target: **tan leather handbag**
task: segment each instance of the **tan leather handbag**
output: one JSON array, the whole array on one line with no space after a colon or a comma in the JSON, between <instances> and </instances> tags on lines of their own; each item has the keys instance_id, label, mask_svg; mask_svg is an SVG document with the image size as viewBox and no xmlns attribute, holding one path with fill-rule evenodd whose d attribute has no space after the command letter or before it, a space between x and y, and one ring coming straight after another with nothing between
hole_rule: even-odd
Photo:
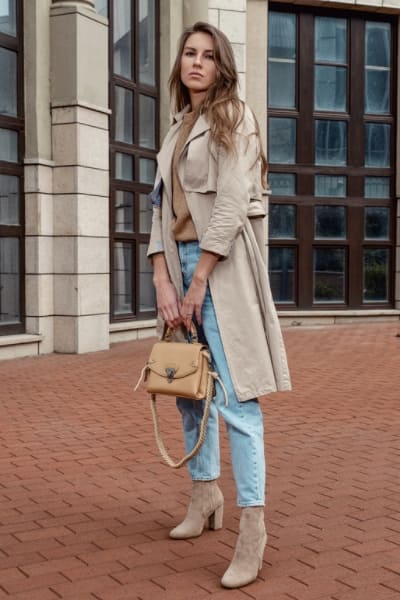
<instances>
[{"instance_id":1,"label":"tan leather handbag","mask_svg":"<svg viewBox=\"0 0 400 600\"><path fill-rule=\"evenodd\" d=\"M187 342L171 342L173 331L167 327L161 340L155 343L135 389L136 390L143 378L147 383L147 392L151 394L151 407L156 439L159 450L166 463L173 468L179 468L186 464L200 449L204 441L211 403L214 393L214 383L217 379L224 392L227 401L226 391L217 373L212 370L210 353L207 346L199 342L196 328L192 322L191 332ZM156 405L156 394L177 397L181 397L194 400L205 400L203 416L200 428L199 438L193 449L180 460L176 462L171 459L164 445L161 435Z\"/></svg>"}]
</instances>

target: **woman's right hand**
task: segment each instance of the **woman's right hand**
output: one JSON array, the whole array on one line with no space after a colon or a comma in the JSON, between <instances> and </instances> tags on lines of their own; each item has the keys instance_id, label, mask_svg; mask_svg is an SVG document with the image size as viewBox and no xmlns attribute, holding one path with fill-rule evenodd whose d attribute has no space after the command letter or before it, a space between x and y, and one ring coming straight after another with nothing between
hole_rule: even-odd
<instances>
[{"instance_id":1,"label":"woman's right hand","mask_svg":"<svg viewBox=\"0 0 400 600\"><path fill-rule=\"evenodd\" d=\"M180 314L181 304L175 287L172 283L169 276L167 265L164 252L156 253L152 256L152 261L154 273L153 281L156 292L157 306L161 316L170 328L176 328L181 324L182 320Z\"/></svg>"},{"instance_id":2,"label":"woman's right hand","mask_svg":"<svg viewBox=\"0 0 400 600\"><path fill-rule=\"evenodd\" d=\"M181 305L174 285L168 280L164 280L155 284L157 303L157 307L162 317L170 328L176 328L181 324L182 320L180 313Z\"/></svg>"}]
</instances>

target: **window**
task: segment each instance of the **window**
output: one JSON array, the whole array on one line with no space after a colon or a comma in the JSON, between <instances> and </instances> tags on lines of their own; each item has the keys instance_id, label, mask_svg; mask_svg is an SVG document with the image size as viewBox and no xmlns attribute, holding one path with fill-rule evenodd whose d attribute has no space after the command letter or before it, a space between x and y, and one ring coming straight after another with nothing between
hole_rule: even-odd
<instances>
[{"instance_id":1,"label":"window","mask_svg":"<svg viewBox=\"0 0 400 600\"><path fill-rule=\"evenodd\" d=\"M395 82L396 22L386 15L365 14L271 4L269 13L268 56L268 142L269 182L272 192L270 203L270 277L274 299L281 308L319 309L324 308L368 308L372 306L393 306L395 206L394 187L395 163L394 145L396 110Z\"/></svg>"},{"instance_id":2,"label":"window","mask_svg":"<svg viewBox=\"0 0 400 600\"><path fill-rule=\"evenodd\" d=\"M98 14L99 14L105 17L108 17L108 0L95 0L95 8Z\"/></svg>"},{"instance_id":3,"label":"window","mask_svg":"<svg viewBox=\"0 0 400 600\"><path fill-rule=\"evenodd\" d=\"M104 0L97 0L97 9L110 18L110 63L112 117L111 121L110 160L111 190L110 196L111 290L111 317L112 321L150 318L155 316L155 297L152 282L152 266L146 256L151 222L152 208L147 196L152 188L156 171L156 152L159 140L158 121L158 0L110 0L107 7Z\"/></svg>"},{"instance_id":4,"label":"window","mask_svg":"<svg viewBox=\"0 0 400 600\"><path fill-rule=\"evenodd\" d=\"M0 1L0 335L21 332L24 326L24 218L22 157L24 152L24 130L23 111L22 34L21 30L22 16L22 2L15 0Z\"/></svg>"}]
</instances>

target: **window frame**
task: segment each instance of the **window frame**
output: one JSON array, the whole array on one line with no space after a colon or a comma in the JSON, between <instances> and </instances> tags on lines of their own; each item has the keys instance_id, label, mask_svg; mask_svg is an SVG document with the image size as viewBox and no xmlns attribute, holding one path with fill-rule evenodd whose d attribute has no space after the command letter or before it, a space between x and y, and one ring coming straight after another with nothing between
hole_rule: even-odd
<instances>
[{"instance_id":1,"label":"window frame","mask_svg":"<svg viewBox=\"0 0 400 600\"><path fill-rule=\"evenodd\" d=\"M109 26L109 67L110 71L109 84L109 93L111 114L110 123L110 205L109 209L110 237L110 323L126 321L152 319L156 318L156 308L151 311L139 311L140 291L139 244L149 244L149 234L136 231L124 231L116 232L115 227L115 200L117 191L128 191L134 195L133 222L139 225L139 194L148 195L153 185L139 182L139 168L140 158L156 159L160 133L159 112L160 101L159 84L160 79L159 68L160 58L159 54L160 20L160 11L159 0L155 0L155 85L151 86L138 82L139 60L139 0L131 1L132 46L131 53L132 78L128 79L120 75L114 73L114 43L113 38L114 0L109 0L108 4ZM115 314L114 291L114 274L115 270L114 245L119 242L131 244L133 254L131 288L133 310L129 313ZM115 140L115 90L118 86L131 91L133 95L133 144ZM155 130L155 148L151 149L139 146L139 107L138 102L140 93L155 98L155 111L156 115ZM115 154L119 152L130 155L133 160L133 180L128 180L117 179L115 172Z\"/></svg>"},{"instance_id":2,"label":"window frame","mask_svg":"<svg viewBox=\"0 0 400 600\"><path fill-rule=\"evenodd\" d=\"M396 120L396 89L397 57L397 18L390 14L363 13L323 7L307 7L271 2L268 11L295 14L297 19L296 109L267 108L268 117L295 118L297 124L296 147L296 160L294 164L269 164L270 173L296 174L296 194L292 196L270 196L270 204L295 204L297 208L297 239L269 238L269 247L295 248L297 255L296 287L293 304L275 302L280 310L334 310L389 308L394 306L394 274L395 232ZM314 66L320 63L314 57L314 18L321 17L347 18L347 68L346 113L314 110ZM389 115L376 115L365 112L364 102L365 76L364 53L364 28L366 23L373 21L391 23L391 78L390 111ZM313 299L313 257L314 247L345 247L347 255L346 292L344 303L316 303ZM343 166L324 166L315 164L315 121L320 119L346 121L348 125L347 165ZM365 248L389 249L388 302L364 302L363 297L363 266L362 257ZM390 146L391 166L387 168L364 167L364 132L366 123L391 123L391 137ZM347 240L314 239L314 205L343 205L347 207ZM364 239L364 208L369 206L389 207L390 211L389 240L375 240ZM315 175L345 175L347 179L347 194L344 198L318 197L314 195ZM390 194L388 199L364 198L364 179L369 176L390 176ZM352 88L364 90L360 95L351 90L349 83L358 79L359 83ZM303 139L309 141L302 144Z\"/></svg>"},{"instance_id":3,"label":"window frame","mask_svg":"<svg viewBox=\"0 0 400 600\"><path fill-rule=\"evenodd\" d=\"M15 163L0 160L0 174L15 176L19 178L19 225L0 224L0 238L17 238L19 242L19 305L20 321L16 323L0 323L0 336L22 333L25 331L25 209L24 182L24 172L23 161L25 154L24 92L24 72L23 17L23 0L16 0L16 37L0 32L0 47L17 52L17 116L8 116L0 114L0 127L16 131L18 135L18 159Z\"/></svg>"}]
</instances>

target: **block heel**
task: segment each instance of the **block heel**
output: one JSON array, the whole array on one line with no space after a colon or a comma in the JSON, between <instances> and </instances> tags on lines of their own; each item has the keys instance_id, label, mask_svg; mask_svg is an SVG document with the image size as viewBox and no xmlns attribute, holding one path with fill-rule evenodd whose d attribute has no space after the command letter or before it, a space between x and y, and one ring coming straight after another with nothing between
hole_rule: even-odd
<instances>
[{"instance_id":1,"label":"block heel","mask_svg":"<svg viewBox=\"0 0 400 600\"><path fill-rule=\"evenodd\" d=\"M186 539L200 536L203 532L204 528L208 525L209 529L215 530L222 528L223 512L223 504L224 500L223 495L215 480L209 481L194 481L193 483L191 499L185 520L172 530L169 535L173 539Z\"/></svg>"},{"instance_id":2,"label":"block heel","mask_svg":"<svg viewBox=\"0 0 400 600\"><path fill-rule=\"evenodd\" d=\"M221 529L223 524L223 504L218 507L215 510L209 517L208 520L208 525L209 529L216 530Z\"/></svg>"}]
</instances>

